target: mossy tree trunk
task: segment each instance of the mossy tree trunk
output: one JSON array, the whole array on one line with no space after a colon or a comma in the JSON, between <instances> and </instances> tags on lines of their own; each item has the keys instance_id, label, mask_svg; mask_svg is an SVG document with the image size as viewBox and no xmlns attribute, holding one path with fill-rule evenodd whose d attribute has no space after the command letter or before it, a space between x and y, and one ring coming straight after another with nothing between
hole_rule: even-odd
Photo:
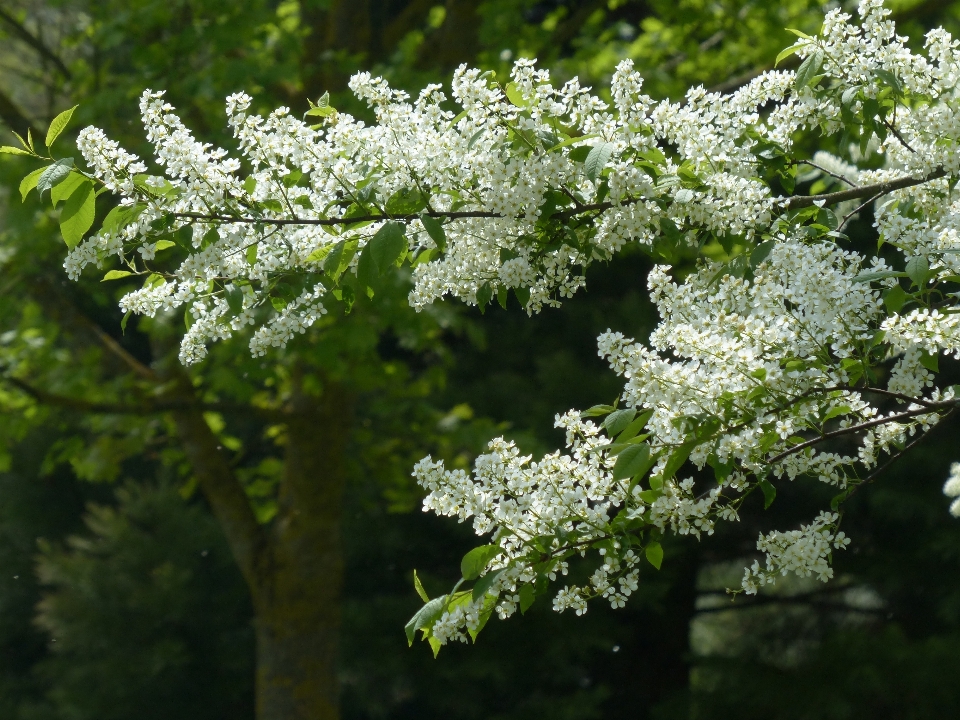
<instances>
[{"instance_id":1,"label":"mossy tree trunk","mask_svg":"<svg viewBox=\"0 0 960 720\"><path fill-rule=\"evenodd\" d=\"M285 411L285 467L279 490L277 514L268 526L259 523L242 486L199 408L173 413L178 434L204 494L219 521L250 590L254 608L257 645L256 672L257 720L336 720L339 716L339 691L337 668L343 562L341 531L342 499L345 479L344 450L350 425L345 393L334 383L325 383L319 397L304 394L302 379L295 371L291 398Z\"/></svg>"}]
</instances>

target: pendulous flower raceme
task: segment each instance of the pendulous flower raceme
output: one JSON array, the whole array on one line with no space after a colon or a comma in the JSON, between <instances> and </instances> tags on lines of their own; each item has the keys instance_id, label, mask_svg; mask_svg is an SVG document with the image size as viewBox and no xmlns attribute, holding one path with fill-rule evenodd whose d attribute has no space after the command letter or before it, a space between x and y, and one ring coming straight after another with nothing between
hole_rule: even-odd
<instances>
[{"instance_id":1,"label":"pendulous flower raceme","mask_svg":"<svg viewBox=\"0 0 960 720\"><path fill-rule=\"evenodd\" d=\"M529 314L557 305L584 285L584 269L635 245L657 261L647 280L661 322L646 343L609 331L599 338L599 352L625 381L618 403L556 417L567 436L566 450L535 460L501 437L493 441L470 475L425 457L413 472L427 492L424 509L472 523L490 541L463 558L463 585L433 600L415 583L426 604L406 627L411 642L419 629L433 647L476 635L495 611L502 618L524 611L554 583L553 608L582 614L597 597L619 608L637 588L644 565L661 566L664 534L711 535L718 522L735 521L751 493L773 503L777 484L806 477L836 488L832 506L796 530L770 532L757 540L762 558L746 569L740 592L752 593L787 573L830 579L832 552L851 542L840 529L844 503L960 405L953 388L938 382L940 356L960 357L960 146L960 44L942 30L931 31L920 54L897 35L881 0L862 0L857 23L839 9L829 13L818 36L804 36L777 59L796 53L803 60L796 71L767 71L729 95L692 88L682 102L657 101L643 94L641 75L625 60L613 76L607 102L573 80L558 88L531 60L518 60L505 86L488 73L462 67L454 75L449 99L439 85L426 87L415 100L363 72L349 86L376 114L371 126L332 108L325 96L300 122L282 107L265 118L251 113L248 95L231 95L226 108L236 154L197 141L158 91L142 94L141 110L158 175L95 128L83 129L77 142L88 169L61 158L25 177L22 193L36 189L60 203L68 275L118 262L105 279L144 280L120 301L128 314L185 313L182 362L199 362L210 344L252 326L250 350L261 355L302 333L336 302L349 307L360 292L374 297L381 274L406 262L412 269L411 305L419 309L447 295L481 307L514 296ZM878 245L864 249L844 232L871 205ZM100 186L119 200L90 236ZM69 111L53 122L48 148L69 119ZM40 157L29 141L4 151ZM955 467L944 492L960 494Z\"/></svg>"}]
</instances>

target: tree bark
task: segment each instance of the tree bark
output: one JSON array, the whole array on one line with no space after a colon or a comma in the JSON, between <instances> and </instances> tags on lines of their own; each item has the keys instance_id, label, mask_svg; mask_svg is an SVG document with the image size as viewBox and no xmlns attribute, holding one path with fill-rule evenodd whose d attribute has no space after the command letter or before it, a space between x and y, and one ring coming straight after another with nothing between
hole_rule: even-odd
<instances>
[{"instance_id":1,"label":"tree bark","mask_svg":"<svg viewBox=\"0 0 960 720\"><path fill-rule=\"evenodd\" d=\"M286 441L284 474L279 488L277 513L269 527L259 524L244 490L201 412L201 406L172 413L178 436L204 494L220 524L251 592L257 646L256 669L256 715L259 720L337 720L339 716L339 684L337 672L343 563L341 532L342 499L345 479L344 448L349 432L349 415L345 407L345 395L335 383L325 384L319 398L303 392L303 373L295 367L292 398L286 410ZM189 381L181 375L176 395L193 397Z\"/></svg>"},{"instance_id":2,"label":"tree bark","mask_svg":"<svg viewBox=\"0 0 960 720\"><path fill-rule=\"evenodd\" d=\"M291 414L287 424L285 471L278 499L278 512L271 529L271 571L255 599L257 646L257 716L259 720L334 720L339 717L339 683L337 673L343 564L341 529L342 499L345 479L344 448L349 428L343 393L335 384L326 384L319 399L304 394L299 372L295 372Z\"/></svg>"}]
</instances>

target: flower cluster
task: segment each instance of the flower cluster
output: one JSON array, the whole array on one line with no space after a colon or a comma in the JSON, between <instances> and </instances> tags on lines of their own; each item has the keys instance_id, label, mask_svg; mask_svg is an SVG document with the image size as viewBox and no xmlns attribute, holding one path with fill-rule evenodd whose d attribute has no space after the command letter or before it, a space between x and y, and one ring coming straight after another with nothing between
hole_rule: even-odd
<instances>
[{"instance_id":1,"label":"flower cluster","mask_svg":"<svg viewBox=\"0 0 960 720\"><path fill-rule=\"evenodd\" d=\"M307 115L319 122L310 126L281 108L264 118L250 113L251 98L239 93L227 99L227 116L239 149L236 157L194 139L160 93L144 92L140 108L161 176L91 127L78 141L93 177L119 196L119 204L97 233L75 245L64 263L70 276L117 259L145 282L120 302L125 310L149 315L184 308L189 326L180 354L185 363L203 359L207 344L252 326L251 351L260 355L304 331L335 303L375 292L380 274L407 261L413 269L410 303L418 309L446 295L479 306L514 295L529 314L558 304L584 286L586 267L634 245L655 259L647 282L661 322L645 344L610 331L599 337L599 352L625 380L617 405L558 416L568 448L535 461L505 439L494 440L471 476L426 458L414 471L426 491L425 510L472 521L478 535L492 534L473 588L431 600L408 626L438 644L475 635L495 610L503 618L525 608L561 575L570 579L553 597L554 608L582 613L594 597L620 607L637 587L643 561L660 567L664 534L710 535L719 521L737 521L745 498L756 491L773 503L777 483L810 477L837 488L832 509L796 531L769 533L757 543L766 560L747 569L741 588L749 593L787 572L831 578L831 551L849 543L839 528L843 500L958 406L953 388L937 386L939 355L960 356L956 287L960 282L960 90L960 44L941 29L930 32L920 54L899 37L881 0L861 0L858 23L839 9L830 12L818 37L803 37L791 50L803 59L797 71L767 71L728 95L692 88L682 102L656 101L642 93L642 79L627 60L616 69L607 103L574 79L557 88L533 61L519 59L506 86L477 69L458 68L448 97L439 86L428 86L415 99L362 72L349 85L376 115L370 126L332 108L324 97ZM852 244L845 229L871 203L880 248ZM956 467L944 492L959 495Z\"/></svg>"}]
</instances>

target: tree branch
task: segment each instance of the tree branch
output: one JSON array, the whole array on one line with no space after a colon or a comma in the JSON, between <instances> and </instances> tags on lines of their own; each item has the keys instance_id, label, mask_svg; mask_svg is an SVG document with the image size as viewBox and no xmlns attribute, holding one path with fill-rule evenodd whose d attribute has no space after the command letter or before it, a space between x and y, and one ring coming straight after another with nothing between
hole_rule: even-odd
<instances>
[{"instance_id":1,"label":"tree branch","mask_svg":"<svg viewBox=\"0 0 960 720\"><path fill-rule=\"evenodd\" d=\"M870 185L859 186L846 190L818 195L802 196L793 196L779 200L779 204L786 209L794 209L808 207L818 203L829 204L835 204L849 200L864 198L874 195L881 196L897 190L920 185L944 177L948 174L944 168L939 168L930 174L922 178L909 176Z\"/></svg>"},{"instance_id":2,"label":"tree branch","mask_svg":"<svg viewBox=\"0 0 960 720\"><path fill-rule=\"evenodd\" d=\"M955 409L960 400L952 400L934 404L929 404L925 407L897 414L879 418L823 434L817 437L799 444L788 449L767 460L765 464L772 465L787 457L826 440L850 434L874 427L901 420L934 413L940 409Z\"/></svg>"},{"instance_id":3,"label":"tree branch","mask_svg":"<svg viewBox=\"0 0 960 720\"><path fill-rule=\"evenodd\" d=\"M418 214L387 215L382 214L347 217L319 218L273 218L234 216L211 213L188 212L172 213L173 217L192 220L277 226L326 226L345 225L363 222L389 221L408 222L423 214L436 218L454 219L477 218L503 218L503 214L487 211L428 211ZM809 207L817 203L832 205L849 200L873 196L881 196L897 190L920 185L947 176L947 171L941 168L922 178L909 176L870 185L857 186L847 190L817 195L797 195L775 199L782 209L793 209ZM634 204L645 199L641 198L626 198L617 205L609 201L582 205L553 215L559 219L568 219L587 213L604 211L614 207Z\"/></svg>"},{"instance_id":4,"label":"tree branch","mask_svg":"<svg viewBox=\"0 0 960 720\"><path fill-rule=\"evenodd\" d=\"M263 598L261 591L268 580L272 561L270 544L264 527L259 524L244 490L222 450L220 442L208 425L199 406L187 409L174 411L172 415L181 446L197 479L200 488L210 505L227 539L235 559L248 585L256 608ZM182 391L190 392L190 388L181 387Z\"/></svg>"}]
</instances>

